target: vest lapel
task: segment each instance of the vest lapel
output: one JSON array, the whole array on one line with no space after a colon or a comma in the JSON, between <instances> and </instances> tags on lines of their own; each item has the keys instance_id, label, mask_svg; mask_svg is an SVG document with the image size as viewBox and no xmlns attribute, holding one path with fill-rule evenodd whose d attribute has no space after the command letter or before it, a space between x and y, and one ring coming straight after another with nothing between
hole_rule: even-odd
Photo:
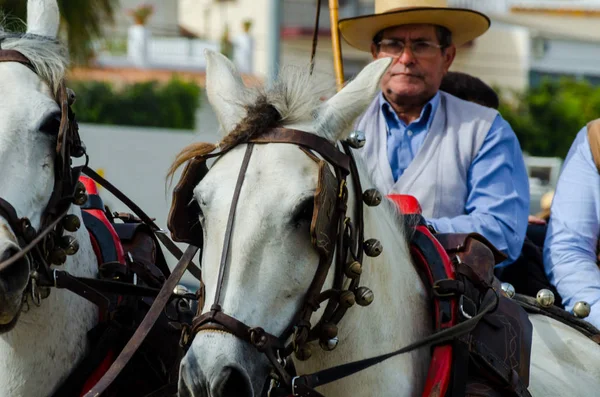
<instances>
[{"instance_id":1,"label":"vest lapel","mask_svg":"<svg viewBox=\"0 0 600 397\"><path fill-rule=\"evenodd\" d=\"M436 151L441 143L442 138L445 131L447 122L445 97L441 95L439 106L435 113L431 126L427 132L427 135L421 147L407 168L398 180L393 186L393 192L401 194L409 194L412 187L419 178L424 169L428 164L434 158L432 154Z\"/></svg>"}]
</instances>

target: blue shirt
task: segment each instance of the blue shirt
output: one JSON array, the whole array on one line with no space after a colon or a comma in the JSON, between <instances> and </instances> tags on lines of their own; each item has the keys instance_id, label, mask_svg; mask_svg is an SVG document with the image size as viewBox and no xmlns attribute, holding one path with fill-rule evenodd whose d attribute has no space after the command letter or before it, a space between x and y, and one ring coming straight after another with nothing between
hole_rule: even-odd
<instances>
[{"instance_id":1,"label":"blue shirt","mask_svg":"<svg viewBox=\"0 0 600 397\"><path fill-rule=\"evenodd\" d=\"M463 233L476 232L482 234L498 249L510 258L500 265L503 266L513 262L519 257L526 233L529 211L529 182L521 148L514 132L508 123L499 114L494 121L479 151L475 157L468 171L467 180L468 195L464 215L451 218L446 217L426 220L440 233ZM421 148L440 103L440 95L438 92L423 108L419 118L407 125L400 119L381 93L380 104L388 128L387 137L387 148L388 158L395 181L401 176Z\"/></svg>"},{"instance_id":2,"label":"blue shirt","mask_svg":"<svg viewBox=\"0 0 600 397\"><path fill-rule=\"evenodd\" d=\"M597 265L596 250L600 227L600 176L594 163L587 137L587 127L584 127L578 134L571 147L562 168L551 207L551 215L544 246L544 265L550 281L557 289L567 310L571 310L577 301L587 301L591 306L591 314L586 320L600 328L600 270Z\"/></svg>"}]
</instances>

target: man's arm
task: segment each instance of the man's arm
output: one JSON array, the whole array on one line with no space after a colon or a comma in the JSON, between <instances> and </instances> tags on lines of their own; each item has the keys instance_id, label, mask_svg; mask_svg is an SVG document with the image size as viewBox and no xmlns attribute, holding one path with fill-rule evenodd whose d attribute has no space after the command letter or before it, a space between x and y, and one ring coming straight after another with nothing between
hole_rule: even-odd
<instances>
[{"instance_id":1,"label":"man's arm","mask_svg":"<svg viewBox=\"0 0 600 397\"><path fill-rule=\"evenodd\" d=\"M547 275L560 294L567 310L571 310L577 301L586 301L592 306L591 316L585 319L600 328L600 270L597 265L596 250L600 225L600 177L593 160L587 137L587 128L584 127L578 134L564 163L553 200L549 225L544 246L544 263Z\"/></svg>"},{"instance_id":2,"label":"man's arm","mask_svg":"<svg viewBox=\"0 0 600 397\"><path fill-rule=\"evenodd\" d=\"M469 192L465 208L466 215L449 218L428 219L429 223L438 231L443 233L456 232L478 232L488 239L494 246L509 257L509 262L516 260L520 254L526 233L529 210L529 181L520 145L512 128L499 114L494 121L486 138L468 171L467 180Z\"/></svg>"}]
</instances>

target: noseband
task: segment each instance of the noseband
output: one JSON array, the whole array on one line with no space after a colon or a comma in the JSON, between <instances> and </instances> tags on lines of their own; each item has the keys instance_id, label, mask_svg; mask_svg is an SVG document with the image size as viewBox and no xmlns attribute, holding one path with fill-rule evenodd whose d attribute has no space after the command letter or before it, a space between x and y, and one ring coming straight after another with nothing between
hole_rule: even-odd
<instances>
[{"instance_id":1,"label":"noseband","mask_svg":"<svg viewBox=\"0 0 600 397\"><path fill-rule=\"evenodd\" d=\"M6 220L16 237L21 248L19 252L0 264L0 272L23 258L27 258L30 266L30 279L24 299L30 295L34 304L39 305L42 299L47 297L50 292L49 286L57 284L50 265L62 265L66 260L67 255L74 255L78 249L77 241L72 236L63 236L64 231L75 232L80 226L80 221L76 216L67 214L71 204L83 205L87 199L84 186L78 181L81 172L87 165L87 154L78 132L78 126L70 107L75 99L75 95L62 81L59 86L58 94L56 99L61 111L61 117L55 152L55 179L52 195L41 217L40 232L36 231L28 218L18 216L14 206L4 199L0 197L0 215ZM16 62L24 65L36 73L35 67L30 60L18 51L0 49L0 62ZM72 158L78 158L86 156L85 166L71 167Z\"/></svg>"},{"instance_id":2,"label":"noseband","mask_svg":"<svg viewBox=\"0 0 600 397\"><path fill-rule=\"evenodd\" d=\"M192 336L201 331L219 330L229 333L249 343L266 356L274 367L272 388L282 385L289 390L292 386L293 378L286 369L283 358L293 353L299 360L307 360L312 355L309 343L318 339L323 350L333 350L337 345L338 324L348 309L356 303L365 307L373 301L373 293L367 288L359 286L363 252L370 256L378 256L382 250L380 243L373 239L363 242L363 218L362 199L369 205L378 205L382 198L375 190L370 190L363 196L355 163L348 142L343 142L344 153L328 140L306 132L284 128L275 128L256 138L249 140L240 170L234 192L226 228L214 302L209 311L203 313L204 289L201 288L198 312L193 322ZM319 165L319 180L314 199L314 207L311 225L311 242L319 254L319 263L314 278L304 297L303 307L295 315L286 330L279 336L270 334L260 327L248 325L227 314L221 306L221 289L227 266L235 216L241 190L255 144L284 143L298 145L303 152ZM231 147L221 152L194 159L187 165L175 190L174 206L171 211L169 224L174 240L201 244L198 238L199 229L192 234L185 228L186 216L181 204L189 202L191 191L208 171L198 172L199 167L203 166L207 158L223 156ZM354 222L346 216L348 196L347 177L350 173L355 186L356 204ZM321 291L333 262L335 262L335 275L332 289ZM310 321L312 316L326 300L327 305L319 322L313 328ZM350 279L349 287L344 288L347 279ZM319 154L323 159L318 158L314 153Z\"/></svg>"}]
</instances>

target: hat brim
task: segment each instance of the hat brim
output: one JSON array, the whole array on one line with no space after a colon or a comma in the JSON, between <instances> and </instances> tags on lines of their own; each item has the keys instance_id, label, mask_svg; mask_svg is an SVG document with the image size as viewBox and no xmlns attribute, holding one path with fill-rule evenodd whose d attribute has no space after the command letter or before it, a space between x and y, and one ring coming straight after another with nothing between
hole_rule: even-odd
<instances>
[{"instance_id":1,"label":"hat brim","mask_svg":"<svg viewBox=\"0 0 600 397\"><path fill-rule=\"evenodd\" d=\"M379 31L394 26L410 24L430 24L444 26L452 32L452 41L456 46L460 46L480 36L490 28L490 19L485 15L474 10L451 8L430 8L424 7L395 11L387 13L367 15L339 20L339 28L342 36L349 45L362 51L370 52L373 38Z\"/></svg>"}]
</instances>

